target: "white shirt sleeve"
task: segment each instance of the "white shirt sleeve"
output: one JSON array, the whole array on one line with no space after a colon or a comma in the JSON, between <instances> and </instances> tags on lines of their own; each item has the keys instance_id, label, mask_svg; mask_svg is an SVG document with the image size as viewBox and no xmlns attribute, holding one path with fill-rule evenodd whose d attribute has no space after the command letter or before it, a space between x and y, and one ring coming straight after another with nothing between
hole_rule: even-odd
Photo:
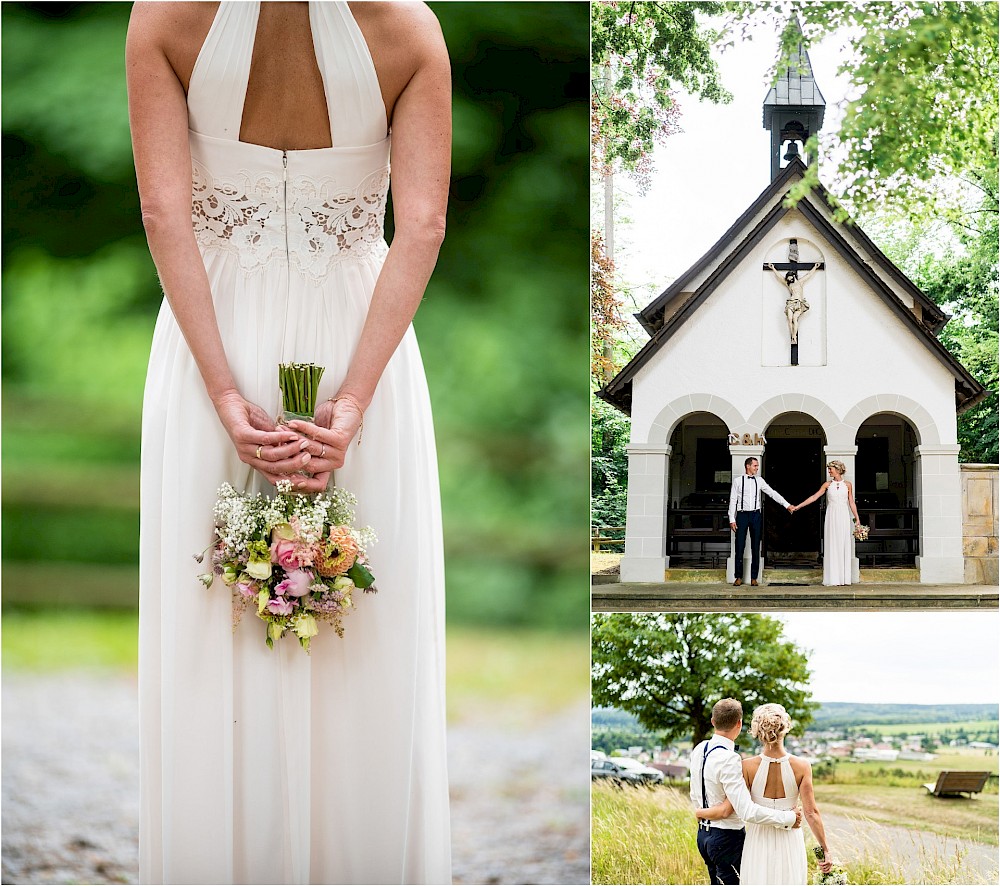
<instances>
[{"instance_id":1,"label":"white shirt sleeve","mask_svg":"<svg viewBox=\"0 0 1000 886\"><path fill-rule=\"evenodd\" d=\"M736 512L739 490L740 478L736 477L732 482L728 511L729 523L736 523Z\"/></svg>"},{"instance_id":2,"label":"white shirt sleeve","mask_svg":"<svg viewBox=\"0 0 1000 886\"><path fill-rule=\"evenodd\" d=\"M689 792L693 808L697 809L702 808L701 785L701 769L705 742L703 741L693 749L690 759L691 761L689 772L690 777L689 782Z\"/></svg>"},{"instance_id":3,"label":"white shirt sleeve","mask_svg":"<svg viewBox=\"0 0 1000 886\"><path fill-rule=\"evenodd\" d=\"M795 811L771 809L754 803L743 777L741 763L738 754L723 754L718 774L719 780L737 815L742 821L757 824L768 824L779 828L788 829L795 823Z\"/></svg>"},{"instance_id":4,"label":"white shirt sleeve","mask_svg":"<svg viewBox=\"0 0 1000 886\"><path fill-rule=\"evenodd\" d=\"M790 506L790 503L776 491L770 487L762 477L758 477L761 490L784 507L786 508Z\"/></svg>"}]
</instances>

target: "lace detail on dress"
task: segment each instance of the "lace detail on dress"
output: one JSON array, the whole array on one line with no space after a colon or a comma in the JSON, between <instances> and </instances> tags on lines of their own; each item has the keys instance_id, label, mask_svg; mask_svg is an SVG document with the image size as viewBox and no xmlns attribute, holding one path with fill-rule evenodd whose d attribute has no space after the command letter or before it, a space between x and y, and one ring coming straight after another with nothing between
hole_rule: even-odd
<instances>
[{"instance_id":1,"label":"lace detail on dress","mask_svg":"<svg viewBox=\"0 0 1000 886\"><path fill-rule=\"evenodd\" d=\"M319 281L340 261L385 255L386 247L383 232L385 204L390 175L387 166L366 176L354 190L347 190L333 178L317 180L307 176L293 176L286 181L272 173L254 175L244 172L233 178L215 177L202 163L193 162L192 214L195 236L202 249L220 249L235 255L243 272L253 273L273 261L287 258L292 267Z\"/></svg>"}]
</instances>

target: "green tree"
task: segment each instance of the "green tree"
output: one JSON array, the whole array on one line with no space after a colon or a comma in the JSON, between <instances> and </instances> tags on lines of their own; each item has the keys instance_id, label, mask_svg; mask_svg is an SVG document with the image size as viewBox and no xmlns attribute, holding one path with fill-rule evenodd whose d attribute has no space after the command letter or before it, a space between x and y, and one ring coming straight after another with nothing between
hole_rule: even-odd
<instances>
[{"instance_id":1,"label":"green tree","mask_svg":"<svg viewBox=\"0 0 1000 886\"><path fill-rule=\"evenodd\" d=\"M625 525L628 465L626 447L630 432L628 418L616 409L597 397L593 397L591 423L591 525L618 526Z\"/></svg>"},{"instance_id":2,"label":"green tree","mask_svg":"<svg viewBox=\"0 0 1000 886\"><path fill-rule=\"evenodd\" d=\"M934 301L952 316L938 337L942 343L990 392L981 402L958 416L958 441L961 446L960 460L964 462L996 463L998 459L998 266L998 216L993 209L997 202L997 177L993 174L979 178L978 187L981 194L978 211L969 215L974 225L965 226L928 222L920 217L913 221L901 221L882 213L862 223L884 251ZM941 244L940 233L956 231L956 236Z\"/></svg>"},{"instance_id":3,"label":"green tree","mask_svg":"<svg viewBox=\"0 0 1000 886\"><path fill-rule=\"evenodd\" d=\"M821 2L817 0L773 0L759 7L756 15L748 15L744 4L735 4L731 18L748 26L762 18L785 22L793 16L800 20L807 45L839 30L850 35L849 51L838 71L850 77L850 96L839 131L824 139L827 154L839 156L837 193L847 196L856 211L891 205L910 215L938 216L949 199L941 183L997 169L998 4L994 2L962 2L897 0L875 3ZM794 28L784 29L781 58L786 58L800 37ZM816 181L817 170L813 167L799 194Z\"/></svg>"},{"instance_id":4,"label":"green tree","mask_svg":"<svg viewBox=\"0 0 1000 886\"><path fill-rule=\"evenodd\" d=\"M663 735L668 742L689 734L694 745L710 733L712 705L721 698L734 697L743 703L747 724L753 707L768 701L783 704L799 730L808 725L817 706L805 685L809 676L806 653L782 636L781 621L757 614L652 614L616 613L592 617L592 686L593 704L618 707L635 715L646 729Z\"/></svg>"},{"instance_id":5,"label":"green tree","mask_svg":"<svg viewBox=\"0 0 1000 886\"><path fill-rule=\"evenodd\" d=\"M655 145L677 130L679 108L673 91L679 87L713 102L729 102L732 96L722 87L711 49L722 35L698 21L697 15L721 15L726 4L718 2L659 3L606 0L592 4L592 113L591 118L593 155L597 165L611 170L616 164L646 182L652 169L651 154Z\"/></svg>"}]
</instances>

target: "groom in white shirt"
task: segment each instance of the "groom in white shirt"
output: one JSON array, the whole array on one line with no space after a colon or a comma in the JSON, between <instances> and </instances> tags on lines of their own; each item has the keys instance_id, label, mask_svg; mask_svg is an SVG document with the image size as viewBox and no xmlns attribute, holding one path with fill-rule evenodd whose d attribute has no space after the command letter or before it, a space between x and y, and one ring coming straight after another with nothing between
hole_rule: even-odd
<instances>
[{"instance_id":1,"label":"groom in white shirt","mask_svg":"<svg viewBox=\"0 0 1000 886\"><path fill-rule=\"evenodd\" d=\"M744 552L747 532L751 539L751 584L757 586L760 564L760 544L762 533L762 515L763 495L767 494L793 514L795 508L767 484L763 477L758 476L759 462L755 457L748 457L745 461L745 473L732 481L728 512L730 527L736 534L734 573L734 587L743 585Z\"/></svg>"},{"instance_id":2,"label":"groom in white shirt","mask_svg":"<svg viewBox=\"0 0 1000 886\"><path fill-rule=\"evenodd\" d=\"M711 884L739 884L741 859L745 835L744 822L767 824L780 828L798 828L801 824L801 810L777 810L753 803L743 776L740 756L735 750L735 740L742 730L742 707L739 701L727 697L713 707L711 722L715 730L712 736L695 747L691 755L690 782L690 796L695 808L707 808L722 802L727 796L735 810L730 818L700 822L697 840L698 849L708 868Z\"/></svg>"}]
</instances>

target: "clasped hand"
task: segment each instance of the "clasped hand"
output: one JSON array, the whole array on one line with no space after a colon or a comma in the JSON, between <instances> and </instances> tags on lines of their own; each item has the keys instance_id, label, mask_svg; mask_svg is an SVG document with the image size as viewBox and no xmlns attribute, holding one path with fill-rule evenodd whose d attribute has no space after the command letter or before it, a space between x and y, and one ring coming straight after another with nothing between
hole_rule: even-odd
<instances>
[{"instance_id":1,"label":"clasped hand","mask_svg":"<svg viewBox=\"0 0 1000 886\"><path fill-rule=\"evenodd\" d=\"M295 492L306 493L323 492L327 487L332 471L343 466L347 449L358 430L363 416L359 405L352 399L341 399L336 402L326 401L319 406L313 422L297 420L279 426L260 408L233 391L221 396L216 404L217 412L242 461L255 469L274 485L283 480L291 480Z\"/></svg>"}]
</instances>

